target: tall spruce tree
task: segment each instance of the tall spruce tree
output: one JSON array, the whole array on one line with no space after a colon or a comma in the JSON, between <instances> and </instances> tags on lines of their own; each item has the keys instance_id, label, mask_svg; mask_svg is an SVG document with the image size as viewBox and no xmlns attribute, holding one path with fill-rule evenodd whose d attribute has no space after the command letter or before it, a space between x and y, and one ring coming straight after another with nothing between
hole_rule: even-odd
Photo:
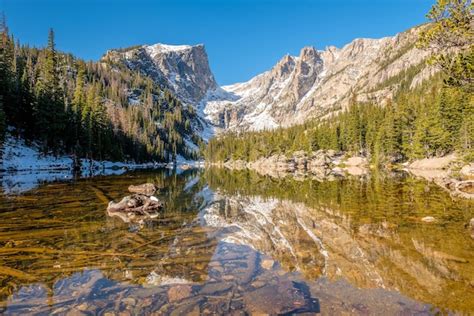
<instances>
[{"instance_id":1,"label":"tall spruce tree","mask_svg":"<svg viewBox=\"0 0 474 316\"><path fill-rule=\"evenodd\" d=\"M460 152L464 153L466 161L474 161L474 95L470 94L466 103L466 106L463 110L462 116L463 118L459 131L459 136L457 144L456 142L456 147Z\"/></svg>"},{"instance_id":2,"label":"tall spruce tree","mask_svg":"<svg viewBox=\"0 0 474 316\"><path fill-rule=\"evenodd\" d=\"M41 57L41 61L39 65L39 75L35 87L37 99L36 109L37 123L37 129L44 145L44 150L52 149L56 152L61 148L62 142L62 134L65 129L64 101L60 83L60 74L58 58L55 45L54 36L54 32L51 28L48 35L48 44Z\"/></svg>"},{"instance_id":3,"label":"tall spruce tree","mask_svg":"<svg viewBox=\"0 0 474 316\"><path fill-rule=\"evenodd\" d=\"M2 14L0 22L0 132L3 134L6 124L6 119L8 112L14 112L14 107L12 106L11 89L12 68L13 60L13 53L11 41L9 34L8 28L6 24L6 20L4 15Z\"/></svg>"}]
</instances>

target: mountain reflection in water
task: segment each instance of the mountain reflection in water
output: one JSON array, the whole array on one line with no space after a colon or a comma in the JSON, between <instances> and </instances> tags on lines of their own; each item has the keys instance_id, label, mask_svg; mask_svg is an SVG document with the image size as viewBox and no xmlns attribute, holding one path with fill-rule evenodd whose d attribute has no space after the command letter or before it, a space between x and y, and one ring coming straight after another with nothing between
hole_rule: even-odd
<instances>
[{"instance_id":1,"label":"mountain reflection in water","mask_svg":"<svg viewBox=\"0 0 474 316\"><path fill-rule=\"evenodd\" d=\"M397 176L376 175L322 182L306 178L299 179L262 177L252 172L212 169L203 171L189 170L178 175L168 170L84 179L70 182L45 184L21 195L0 195L1 222L0 227L0 289L1 311L6 314L41 314L60 313L92 314L114 312L124 315L157 313L162 314L320 313L327 314L430 314L440 311L467 313L474 311L474 243L465 225L474 214L473 201L454 201L443 191L430 183L401 175ZM128 185L152 182L163 188L157 195L167 205L161 217L142 223L125 223L118 218L106 217L105 209L109 200L117 200L126 195ZM438 221L428 224L419 220L425 216L434 216Z\"/></svg>"}]
</instances>

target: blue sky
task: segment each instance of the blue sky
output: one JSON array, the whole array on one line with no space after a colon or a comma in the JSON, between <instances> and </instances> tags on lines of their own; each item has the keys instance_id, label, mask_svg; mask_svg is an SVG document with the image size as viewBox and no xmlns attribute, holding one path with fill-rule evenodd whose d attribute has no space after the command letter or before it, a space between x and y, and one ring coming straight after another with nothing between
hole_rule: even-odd
<instances>
[{"instance_id":1,"label":"blue sky","mask_svg":"<svg viewBox=\"0 0 474 316\"><path fill-rule=\"evenodd\" d=\"M425 15L435 0L223 0L32 0L0 0L1 9L5 12L11 32L24 43L36 46L44 46L49 26L55 29L58 48L83 58L97 60L107 49L142 44L164 43L171 44L205 44L215 77L221 85L244 81L270 68L286 53L297 55L303 46L313 45L320 50L331 44L340 47L358 37L369 37L376 38L391 35L426 21Z\"/></svg>"}]
</instances>

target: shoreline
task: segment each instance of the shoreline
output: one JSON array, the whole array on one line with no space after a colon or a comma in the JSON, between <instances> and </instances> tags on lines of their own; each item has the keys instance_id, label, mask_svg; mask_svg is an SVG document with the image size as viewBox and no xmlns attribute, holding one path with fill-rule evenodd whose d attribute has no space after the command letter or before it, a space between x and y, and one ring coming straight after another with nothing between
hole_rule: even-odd
<instances>
[{"instance_id":1,"label":"shoreline","mask_svg":"<svg viewBox=\"0 0 474 316\"><path fill-rule=\"evenodd\" d=\"M206 162L207 165L221 167L233 170L241 170L246 169L253 170L262 175L278 178L290 175L296 178L310 176L318 181L332 180L338 177L355 176L363 176L368 174L377 167L369 164L368 158L360 156L349 156L345 153L337 153L331 150L321 150L308 154L300 151L293 153L292 158L284 155L275 155L250 162L239 160L234 160L215 162ZM463 162L454 154L450 154L443 157L427 158L394 165L385 165L383 170L392 171L397 170L404 171L416 177L422 178L439 186L448 191L453 198L474 199L474 163Z\"/></svg>"},{"instance_id":2,"label":"shoreline","mask_svg":"<svg viewBox=\"0 0 474 316\"><path fill-rule=\"evenodd\" d=\"M73 156L67 155L55 156L51 154L43 154L39 149L38 144L27 144L24 139L7 134L4 142L0 148L0 190L9 194L19 194L32 189L45 182L51 182L65 180L71 180L79 176L85 178L98 176L119 175L131 170L149 170L167 168L171 169L176 168L188 169L202 166L202 162L187 160L180 156L177 157L177 161L169 163L157 162L148 162L144 163L126 162L99 161L80 158L80 167L74 165L74 160Z\"/></svg>"},{"instance_id":3,"label":"shoreline","mask_svg":"<svg viewBox=\"0 0 474 316\"><path fill-rule=\"evenodd\" d=\"M150 169L163 168L182 165L199 165L203 162L187 160L179 154L176 158L176 161L170 162L163 162L151 161L142 163L138 163L134 161L120 161L96 160L85 158L75 158L74 155L54 155L51 153L43 153L37 143L26 143L23 138L13 136L8 132L3 142L0 147L0 172L24 172L29 171L33 172L44 171L67 171L85 173L92 173L97 171L126 169L130 170L137 169Z\"/></svg>"}]
</instances>

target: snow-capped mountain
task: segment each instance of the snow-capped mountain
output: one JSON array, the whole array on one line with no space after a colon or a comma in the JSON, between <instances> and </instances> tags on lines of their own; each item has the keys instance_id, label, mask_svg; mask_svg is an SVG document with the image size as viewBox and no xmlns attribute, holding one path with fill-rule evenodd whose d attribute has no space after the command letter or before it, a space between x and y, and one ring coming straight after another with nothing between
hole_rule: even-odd
<instances>
[{"instance_id":1,"label":"snow-capped mountain","mask_svg":"<svg viewBox=\"0 0 474 316\"><path fill-rule=\"evenodd\" d=\"M197 104L210 89L216 89L217 85L209 66L207 54L203 44L193 46L187 45L167 45L159 43L152 45L144 45L125 49L109 50L102 59L115 62L122 62L131 69L139 71L150 77L156 82L161 84L167 88L176 96L186 103Z\"/></svg>"},{"instance_id":2,"label":"snow-capped mountain","mask_svg":"<svg viewBox=\"0 0 474 316\"><path fill-rule=\"evenodd\" d=\"M131 69L140 71L164 86L184 102L195 107L200 118L201 133L206 140L217 132L232 130L256 130L269 129L301 123L310 118L319 118L331 115L347 106L352 97L360 101L375 101L382 105L393 96L402 80L408 78L412 87L419 84L434 73L434 69L427 67L424 62L427 57L427 52L417 49L415 45L419 28L414 28L395 36L378 39L357 39L340 49L332 46L321 51L311 47L304 47L298 56L286 55L271 69L245 82L222 87L218 86L210 69L206 52L203 45L190 46L186 45L174 46L162 44L146 45L124 49L108 51L103 58L115 62L121 62Z\"/></svg>"},{"instance_id":3,"label":"snow-capped mountain","mask_svg":"<svg viewBox=\"0 0 474 316\"><path fill-rule=\"evenodd\" d=\"M184 103L192 106L198 104L206 95L209 90L216 91L218 86L210 69L207 54L203 44L193 46L187 45L168 45L159 43L152 45L144 45L121 49L110 50L102 57L102 61L111 64L119 64L124 65L130 69L141 73L148 76L163 87L171 91L171 93ZM214 133L214 129L202 116L198 115L191 123L194 131L198 134L205 140L209 139ZM193 142L189 142L189 149L195 151L197 147Z\"/></svg>"},{"instance_id":4,"label":"snow-capped mountain","mask_svg":"<svg viewBox=\"0 0 474 316\"><path fill-rule=\"evenodd\" d=\"M299 56L286 55L271 69L245 82L222 87L208 93L205 99L199 105L208 120L216 126L218 130L255 130L270 129L281 126L288 126L301 123L308 119L330 115L344 108L354 96L359 101L373 100L382 105L391 98L403 79L412 74L410 86L415 86L434 73L432 68L426 68L424 61L427 57L427 52L416 49L417 28L394 36L378 39L357 39L342 48L329 47L320 52L313 47L304 47Z\"/></svg>"}]
</instances>

